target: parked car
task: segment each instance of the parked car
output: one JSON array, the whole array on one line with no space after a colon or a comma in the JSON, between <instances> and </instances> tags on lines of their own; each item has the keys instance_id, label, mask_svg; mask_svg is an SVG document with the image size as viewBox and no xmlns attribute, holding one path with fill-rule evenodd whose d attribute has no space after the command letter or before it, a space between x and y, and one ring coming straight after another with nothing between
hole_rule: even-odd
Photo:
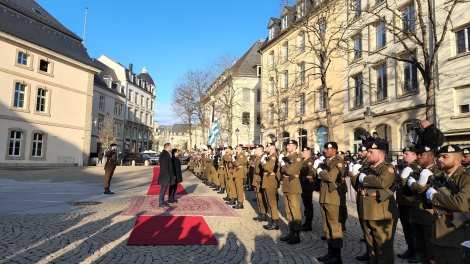
<instances>
[{"instance_id":1,"label":"parked car","mask_svg":"<svg viewBox=\"0 0 470 264\"><path fill-rule=\"evenodd\" d=\"M130 153L127 160L128 160L129 164L132 164L133 159L134 160L136 164L144 164L146 159L147 160L148 160L150 165L150 163L151 163L149 158L145 156L142 155L144 154L136 153Z\"/></svg>"},{"instance_id":2,"label":"parked car","mask_svg":"<svg viewBox=\"0 0 470 264\"><path fill-rule=\"evenodd\" d=\"M148 159L149 159L150 162L148 162L152 165L157 165L158 163L158 157L156 157L143 153L141 153L142 156Z\"/></svg>"},{"instance_id":3,"label":"parked car","mask_svg":"<svg viewBox=\"0 0 470 264\"><path fill-rule=\"evenodd\" d=\"M181 157L179 157L181 164L182 165L187 165L189 163L190 159L190 157L179 156Z\"/></svg>"}]
</instances>

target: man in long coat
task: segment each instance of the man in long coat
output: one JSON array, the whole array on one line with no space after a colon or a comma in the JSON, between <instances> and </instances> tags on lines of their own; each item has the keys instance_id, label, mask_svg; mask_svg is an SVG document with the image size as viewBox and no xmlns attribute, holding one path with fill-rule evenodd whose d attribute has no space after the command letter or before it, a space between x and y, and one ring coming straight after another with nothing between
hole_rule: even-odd
<instances>
[{"instance_id":1,"label":"man in long coat","mask_svg":"<svg viewBox=\"0 0 470 264\"><path fill-rule=\"evenodd\" d=\"M157 184L161 186L159 197L159 207L169 207L168 203L164 201L164 197L167 190L169 186L175 184L176 180L175 174L173 169L173 165L171 155L171 143L165 143L164 149L160 154L159 159L160 167L160 171Z\"/></svg>"}]
</instances>

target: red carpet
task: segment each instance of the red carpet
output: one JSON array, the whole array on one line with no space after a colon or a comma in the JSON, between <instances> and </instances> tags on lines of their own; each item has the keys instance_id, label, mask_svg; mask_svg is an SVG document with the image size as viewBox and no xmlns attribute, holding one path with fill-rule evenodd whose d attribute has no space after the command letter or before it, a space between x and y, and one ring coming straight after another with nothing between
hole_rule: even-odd
<instances>
[{"instance_id":1,"label":"red carpet","mask_svg":"<svg viewBox=\"0 0 470 264\"><path fill-rule=\"evenodd\" d=\"M192 216L139 216L137 219L127 243L129 245L216 245L218 244L212 232L202 217Z\"/></svg>"},{"instance_id":2,"label":"red carpet","mask_svg":"<svg viewBox=\"0 0 470 264\"><path fill-rule=\"evenodd\" d=\"M161 187L161 186L157 184L160 171L160 166L155 166L153 172L153 177L152 182L149 189L147 193L147 195L159 195L159 194ZM184 188L179 182L177 185L176 195L184 195L188 194ZM168 194L169 189L168 188L166 194Z\"/></svg>"}]
</instances>

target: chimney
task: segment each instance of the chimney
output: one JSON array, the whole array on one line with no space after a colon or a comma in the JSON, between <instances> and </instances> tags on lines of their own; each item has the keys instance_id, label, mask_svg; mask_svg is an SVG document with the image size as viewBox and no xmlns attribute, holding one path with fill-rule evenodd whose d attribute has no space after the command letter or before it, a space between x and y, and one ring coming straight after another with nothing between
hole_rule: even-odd
<instances>
[{"instance_id":1,"label":"chimney","mask_svg":"<svg viewBox=\"0 0 470 264\"><path fill-rule=\"evenodd\" d=\"M133 64L131 63L129 63L129 79L132 80L133 68Z\"/></svg>"}]
</instances>

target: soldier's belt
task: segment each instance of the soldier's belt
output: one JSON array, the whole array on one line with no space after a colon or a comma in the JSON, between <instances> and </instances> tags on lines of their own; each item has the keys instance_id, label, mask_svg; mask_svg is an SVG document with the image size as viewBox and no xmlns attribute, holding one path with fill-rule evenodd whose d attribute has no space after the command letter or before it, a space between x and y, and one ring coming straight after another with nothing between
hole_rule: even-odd
<instances>
[{"instance_id":1,"label":"soldier's belt","mask_svg":"<svg viewBox=\"0 0 470 264\"><path fill-rule=\"evenodd\" d=\"M370 190L368 191L364 190L360 190L360 194L363 196L379 197L380 197L380 195L378 191Z\"/></svg>"},{"instance_id":2,"label":"soldier's belt","mask_svg":"<svg viewBox=\"0 0 470 264\"><path fill-rule=\"evenodd\" d=\"M268 176L275 175L275 173L273 172L269 172L271 173L264 172L263 174L264 176Z\"/></svg>"},{"instance_id":3,"label":"soldier's belt","mask_svg":"<svg viewBox=\"0 0 470 264\"><path fill-rule=\"evenodd\" d=\"M283 176L286 178L289 178L290 176L284 174ZM294 175L295 178L299 178L299 175Z\"/></svg>"}]
</instances>

